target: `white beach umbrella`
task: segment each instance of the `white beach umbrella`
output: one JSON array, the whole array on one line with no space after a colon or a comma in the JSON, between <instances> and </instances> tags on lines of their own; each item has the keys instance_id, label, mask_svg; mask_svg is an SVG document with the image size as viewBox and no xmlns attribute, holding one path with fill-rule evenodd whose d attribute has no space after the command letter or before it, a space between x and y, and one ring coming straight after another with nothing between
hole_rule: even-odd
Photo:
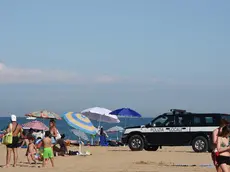
<instances>
[{"instance_id":1,"label":"white beach umbrella","mask_svg":"<svg viewBox=\"0 0 230 172\"><path fill-rule=\"evenodd\" d=\"M116 126L112 127L105 131L108 133L121 132L123 132L124 128L123 128L119 126Z\"/></svg>"},{"instance_id":2,"label":"white beach umbrella","mask_svg":"<svg viewBox=\"0 0 230 172\"><path fill-rule=\"evenodd\" d=\"M117 133L117 139L118 141L119 133L119 132L123 132L124 130L125 129L119 126L115 126L113 127L112 127L105 131L108 133Z\"/></svg>"},{"instance_id":3,"label":"white beach umbrella","mask_svg":"<svg viewBox=\"0 0 230 172\"><path fill-rule=\"evenodd\" d=\"M119 123L120 121L116 115L114 115L108 114L112 111L110 110L105 108L99 107L92 107L94 108L89 108L82 111L80 112L84 115L90 119L93 120L99 121L99 125L100 127L100 122L113 123Z\"/></svg>"}]
</instances>

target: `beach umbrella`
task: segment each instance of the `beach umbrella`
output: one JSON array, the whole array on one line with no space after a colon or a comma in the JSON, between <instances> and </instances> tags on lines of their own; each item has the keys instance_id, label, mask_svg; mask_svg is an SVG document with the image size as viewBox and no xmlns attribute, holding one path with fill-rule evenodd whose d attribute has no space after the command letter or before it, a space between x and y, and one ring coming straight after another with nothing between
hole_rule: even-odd
<instances>
[{"instance_id":1,"label":"beach umbrella","mask_svg":"<svg viewBox=\"0 0 230 172\"><path fill-rule=\"evenodd\" d=\"M124 117L125 117L125 128L126 126L126 118L129 117L142 117L142 115L135 111L129 108L119 108L121 109L117 109L111 112L110 113L110 114L119 116Z\"/></svg>"},{"instance_id":2,"label":"beach umbrella","mask_svg":"<svg viewBox=\"0 0 230 172\"><path fill-rule=\"evenodd\" d=\"M84 132L81 131L76 129L72 129L71 132L76 136L79 138L79 151L80 155L83 155L82 151L82 147L81 144L82 146L81 140L89 141L89 140L87 136Z\"/></svg>"},{"instance_id":3,"label":"beach umbrella","mask_svg":"<svg viewBox=\"0 0 230 172\"><path fill-rule=\"evenodd\" d=\"M74 129L78 131L74 134L80 134L80 131L84 133L91 134L91 135L95 135L97 131L97 130L93 125L89 119L85 116L79 113L72 112L68 112L62 115L63 119L67 122L68 125L74 128ZM79 137L81 135L78 135L79 138L79 151L80 155L82 155L81 148L81 137ZM82 133L81 136L83 136Z\"/></svg>"},{"instance_id":4,"label":"beach umbrella","mask_svg":"<svg viewBox=\"0 0 230 172\"><path fill-rule=\"evenodd\" d=\"M110 114L119 116L128 117L142 117L142 115L135 111L129 108L119 108L121 109L117 109L111 112L110 113Z\"/></svg>"},{"instance_id":5,"label":"beach umbrella","mask_svg":"<svg viewBox=\"0 0 230 172\"><path fill-rule=\"evenodd\" d=\"M87 135L83 132L79 130L75 129L71 129L71 132L76 136L83 140L88 141L89 141L89 139Z\"/></svg>"},{"instance_id":6,"label":"beach umbrella","mask_svg":"<svg viewBox=\"0 0 230 172\"><path fill-rule=\"evenodd\" d=\"M75 129L76 129L88 134L95 135L97 132L97 130L93 125L89 119L85 116L79 113L71 112L67 112L62 115L63 119L67 122L67 124Z\"/></svg>"},{"instance_id":7,"label":"beach umbrella","mask_svg":"<svg viewBox=\"0 0 230 172\"><path fill-rule=\"evenodd\" d=\"M117 133L117 139L118 141L119 133L119 132L123 132L124 130L125 129L119 126L115 126L113 127L112 127L105 131L108 133Z\"/></svg>"},{"instance_id":8,"label":"beach umbrella","mask_svg":"<svg viewBox=\"0 0 230 172\"><path fill-rule=\"evenodd\" d=\"M36 117L28 117L25 119L30 120L36 120Z\"/></svg>"},{"instance_id":9,"label":"beach umbrella","mask_svg":"<svg viewBox=\"0 0 230 172\"><path fill-rule=\"evenodd\" d=\"M116 115L114 115L108 114L112 111L110 110L105 108L99 107L92 107L94 108L89 108L82 111L81 112L81 113L89 118L89 119L98 121L99 123L99 127L101 122L112 123L119 123L120 121Z\"/></svg>"},{"instance_id":10,"label":"beach umbrella","mask_svg":"<svg viewBox=\"0 0 230 172\"><path fill-rule=\"evenodd\" d=\"M25 116L30 117L40 118L47 119L54 119L61 120L61 117L57 114L56 113L45 110L41 110L43 111L38 111L26 114Z\"/></svg>"},{"instance_id":11,"label":"beach umbrella","mask_svg":"<svg viewBox=\"0 0 230 172\"><path fill-rule=\"evenodd\" d=\"M113 127L112 127L105 131L108 133L121 132L125 131L123 130L125 129L119 126L115 126Z\"/></svg>"},{"instance_id":12,"label":"beach umbrella","mask_svg":"<svg viewBox=\"0 0 230 172\"><path fill-rule=\"evenodd\" d=\"M39 121L35 120L36 121L33 121L26 123L22 125L23 129L31 129L29 128L36 130L48 131L49 129L45 124Z\"/></svg>"}]
</instances>

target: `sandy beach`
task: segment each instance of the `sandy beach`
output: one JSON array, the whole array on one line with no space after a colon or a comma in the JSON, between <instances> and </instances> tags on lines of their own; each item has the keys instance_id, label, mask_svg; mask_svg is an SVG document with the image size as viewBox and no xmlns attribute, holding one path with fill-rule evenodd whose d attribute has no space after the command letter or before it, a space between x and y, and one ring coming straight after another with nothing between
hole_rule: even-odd
<instances>
[{"instance_id":1,"label":"sandy beach","mask_svg":"<svg viewBox=\"0 0 230 172\"><path fill-rule=\"evenodd\" d=\"M164 172L168 171L175 172L194 171L201 172L210 172L216 170L212 167L201 167L200 164L212 164L210 157L210 153L194 153L190 147L163 147L162 149L155 152L149 152L145 151L139 152L135 152L129 151L128 147L83 147L84 151L89 150L93 155L84 157L82 156L56 157L55 160L55 168L51 168L50 165L46 168L41 168L41 164L33 165L28 165L25 155L25 149L19 149L19 157L18 166L14 168L12 167L3 170L6 172L25 172L33 170L33 172L43 171L70 172L136 172ZM6 151L4 145L0 145L0 152L2 153L0 157L0 165L4 165L5 161L5 155ZM182 167L174 166L178 164L196 165L197 166ZM78 149L77 147L70 147L71 150Z\"/></svg>"}]
</instances>

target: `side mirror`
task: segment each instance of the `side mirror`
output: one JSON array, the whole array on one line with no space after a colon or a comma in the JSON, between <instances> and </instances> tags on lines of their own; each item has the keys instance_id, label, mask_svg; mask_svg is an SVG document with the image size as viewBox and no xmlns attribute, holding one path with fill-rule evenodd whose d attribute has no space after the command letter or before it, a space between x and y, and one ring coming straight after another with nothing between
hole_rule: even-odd
<instances>
[{"instance_id":1,"label":"side mirror","mask_svg":"<svg viewBox=\"0 0 230 172\"><path fill-rule=\"evenodd\" d=\"M153 124L153 127L156 127L156 124Z\"/></svg>"},{"instance_id":2,"label":"side mirror","mask_svg":"<svg viewBox=\"0 0 230 172\"><path fill-rule=\"evenodd\" d=\"M145 127L148 128L152 127L151 124L146 124Z\"/></svg>"}]
</instances>

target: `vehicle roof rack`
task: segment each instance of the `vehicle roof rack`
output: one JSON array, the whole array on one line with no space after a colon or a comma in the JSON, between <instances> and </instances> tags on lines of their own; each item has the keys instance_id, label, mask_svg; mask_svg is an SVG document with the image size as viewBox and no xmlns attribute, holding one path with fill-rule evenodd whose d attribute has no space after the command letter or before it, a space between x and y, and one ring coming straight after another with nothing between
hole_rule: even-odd
<instances>
[{"instance_id":1,"label":"vehicle roof rack","mask_svg":"<svg viewBox=\"0 0 230 172\"><path fill-rule=\"evenodd\" d=\"M186 113L186 110L178 109L170 109L170 111L174 114L182 114Z\"/></svg>"}]
</instances>

